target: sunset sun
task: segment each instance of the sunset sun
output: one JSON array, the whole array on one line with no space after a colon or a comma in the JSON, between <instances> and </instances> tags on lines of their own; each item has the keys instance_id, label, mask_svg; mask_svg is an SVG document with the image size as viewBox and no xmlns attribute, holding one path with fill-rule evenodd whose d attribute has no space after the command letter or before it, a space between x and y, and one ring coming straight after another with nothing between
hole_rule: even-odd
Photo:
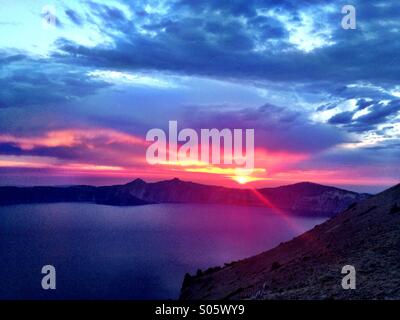
<instances>
[{"instance_id":1,"label":"sunset sun","mask_svg":"<svg viewBox=\"0 0 400 320\"><path fill-rule=\"evenodd\" d=\"M256 177L248 175L235 175L230 178L238 183L243 185L251 182L265 180L269 180L266 178Z\"/></svg>"},{"instance_id":2,"label":"sunset sun","mask_svg":"<svg viewBox=\"0 0 400 320\"><path fill-rule=\"evenodd\" d=\"M240 184L245 184L249 182L250 181L249 177L245 176L237 176L233 177L233 179L234 180Z\"/></svg>"}]
</instances>

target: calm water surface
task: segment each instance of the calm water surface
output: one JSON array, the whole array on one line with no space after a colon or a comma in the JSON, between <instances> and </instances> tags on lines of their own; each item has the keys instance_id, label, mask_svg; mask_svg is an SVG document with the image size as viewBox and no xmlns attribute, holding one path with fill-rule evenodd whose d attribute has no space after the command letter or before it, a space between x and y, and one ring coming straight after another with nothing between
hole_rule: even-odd
<instances>
[{"instance_id":1,"label":"calm water surface","mask_svg":"<svg viewBox=\"0 0 400 320\"><path fill-rule=\"evenodd\" d=\"M204 269L247 257L266 250L303 232L324 221L324 218L307 218L297 217L287 220L267 209L217 205L166 204L131 207L115 207L90 204L60 203L52 204L21 205L0 207L0 298L24 299L174 299L178 297L183 277L186 272L194 273L198 268ZM41 267L48 264L55 265L57 273L57 290L41 290Z\"/></svg>"}]
</instances>

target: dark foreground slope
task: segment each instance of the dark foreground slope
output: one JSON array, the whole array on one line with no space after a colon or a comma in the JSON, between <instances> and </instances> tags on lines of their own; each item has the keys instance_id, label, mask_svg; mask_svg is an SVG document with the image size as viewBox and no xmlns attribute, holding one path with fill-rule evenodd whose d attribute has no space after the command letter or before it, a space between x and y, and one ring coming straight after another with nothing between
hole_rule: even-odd
<instances>
[{"instance_id":1,"label":"dark foreground slope","mask_svg":"<svg viewBox=\"0 0 400 320\"><path fill-rule=\"evenodd\" d=\"M335 217L296 238L262 254L228 265L221 269L217 268L199 276L186 276L181 293L181 299L354 299L400 299L400 184L366 200L358 203ZM343 290L341 286L342 275L341 270L344 265L353 265L356 269L356 290Z\"/></svg>"},{"instance_id":2,"label":"dark foreground slope","mask_svg":"<svg viewBox=\"0 0 400 320\"><path fill-rule=\"evenodd\" d=\"M272 206L281 208L297 214L308 215L317 215L332 216L346 208L351 204L369 197L369 195L357 193L332 187L306 182L274 188L267 188L256 190L228 188L217 186L206 185L175 179L151 183L145 182L139 178L127 184L101 187L87 186L57 187L0 187L0 205L53 202L90 202L99 204L118 205L140 205L153 203L185 203L218 204L257 206L266 206L261 198L265 197Z\"/></svg>"}]
</instances>

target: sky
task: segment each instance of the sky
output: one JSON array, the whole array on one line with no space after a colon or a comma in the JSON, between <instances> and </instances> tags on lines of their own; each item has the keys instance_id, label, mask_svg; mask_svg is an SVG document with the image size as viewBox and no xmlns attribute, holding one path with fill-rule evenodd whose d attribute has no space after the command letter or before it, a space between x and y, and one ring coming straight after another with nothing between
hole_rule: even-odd
<instances>
[{"instance_id":1,"label":"sky","mask_svg":"<svg viewBox=\"0 0 400 320\"><path fill-rule=\"evenodd\" d=\"M54 185L87 184L102 185L124 183L139 177L147 181L156 181L175 177L196 182L236 187L266 187L309 181L365 192L378 192L400 181L399 159L400 155L400 18L400 3L394 0L372 1L249 0L245 1L22 1L0 0L0 185ZM177 121L179 128L255 129L255 170L251 175L237 177L229 167L197 163L170 163L151 165L146 161L146 133L153 128L167 129L171 120ZM355 6L357 22L356 29L343 29L341 8L347 4Z\"/></svg>"}]
</instances>

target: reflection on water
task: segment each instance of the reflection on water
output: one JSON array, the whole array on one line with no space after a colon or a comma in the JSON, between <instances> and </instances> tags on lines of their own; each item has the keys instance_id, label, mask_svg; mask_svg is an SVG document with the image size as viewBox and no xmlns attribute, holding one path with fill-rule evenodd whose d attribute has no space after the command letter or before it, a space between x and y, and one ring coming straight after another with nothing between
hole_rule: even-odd
<instances>
[{"instance_id":1,"label":"reflection on water","mask_svg":"<svg viewBox=\"0 0 400 320\"><path fill-rule=\"evenodd\" d=\"M266 250L322 222L325 218L291 218L290 223L267 209L217 205L165 204L134 207L115 207L90 204L60 203L0 207L0 298L22 299L42 299L46 298L69 299L173 299L178 297L183 277L186 272L194 273L198 268L205 268L244 258ZM55 265L57 272L57 290L41 290L41 267L47 264Z\"/></svg>"}]
</instances>

